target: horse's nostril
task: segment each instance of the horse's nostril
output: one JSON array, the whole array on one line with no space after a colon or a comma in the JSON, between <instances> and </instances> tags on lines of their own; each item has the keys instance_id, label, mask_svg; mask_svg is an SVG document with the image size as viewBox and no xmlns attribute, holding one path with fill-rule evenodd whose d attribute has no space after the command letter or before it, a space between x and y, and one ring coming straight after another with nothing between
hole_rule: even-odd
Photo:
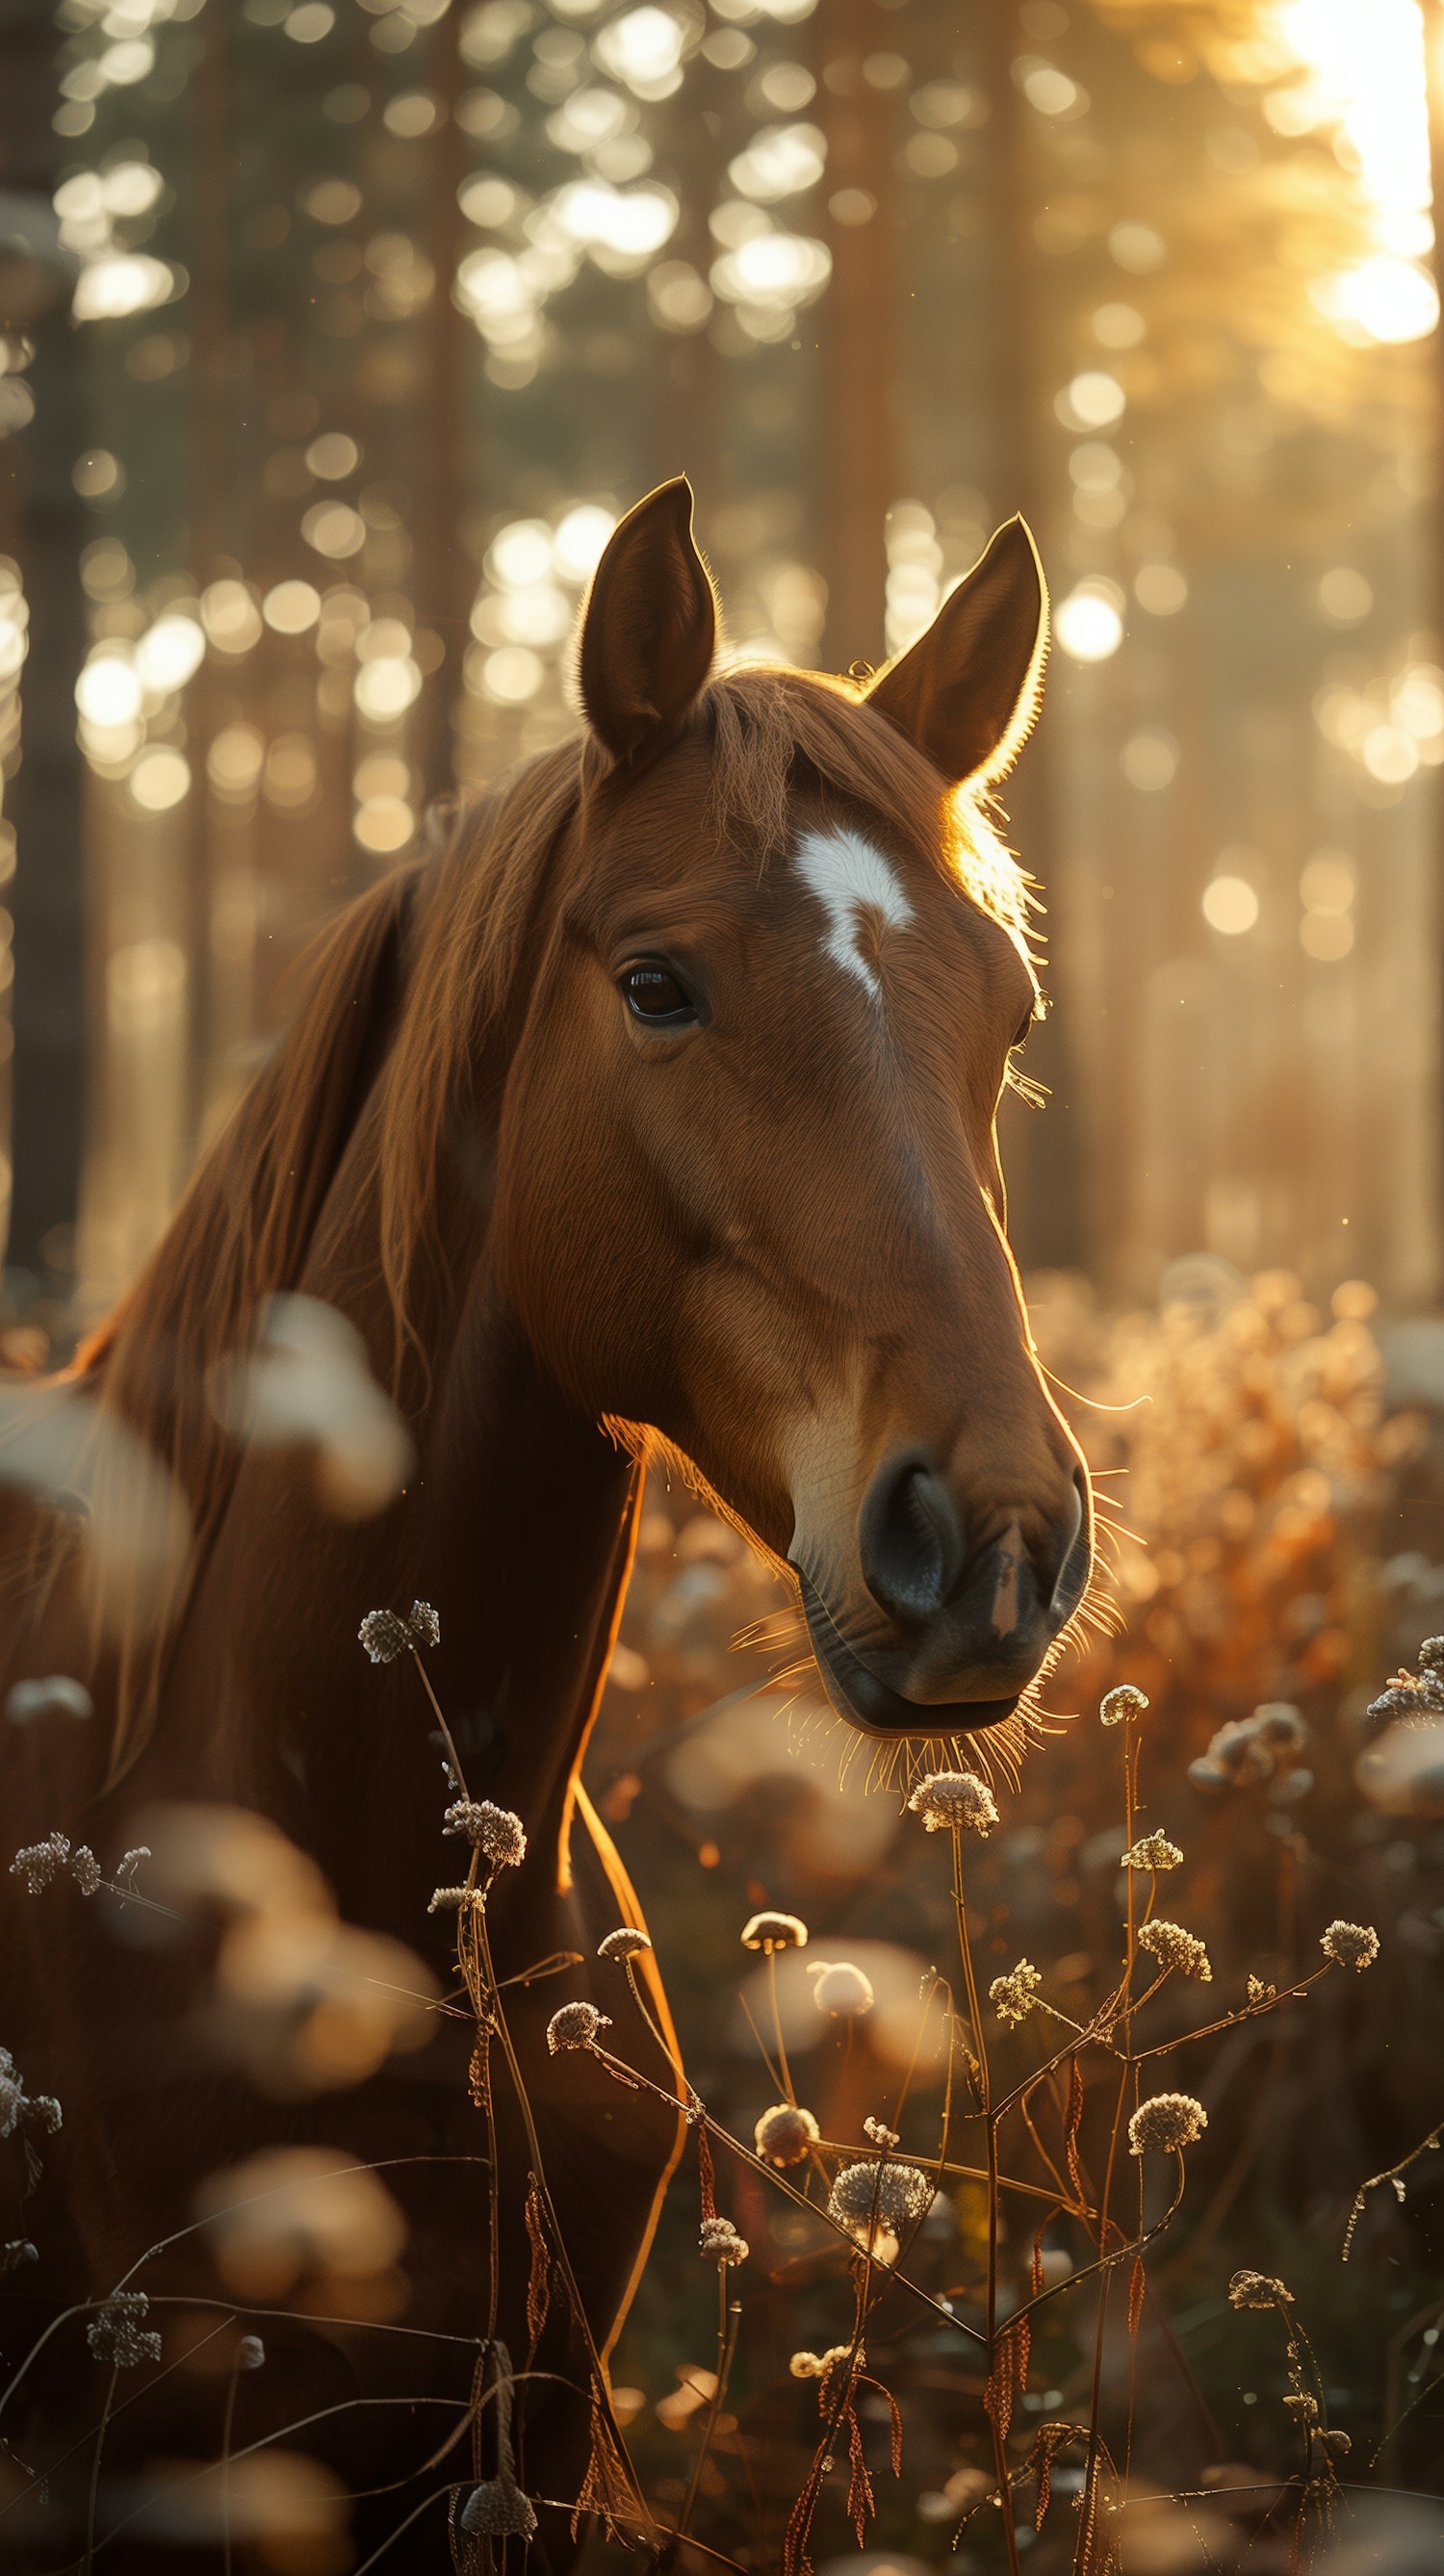
<instances>
[{"instance_id":1,"label":"horse's nostril","mask_svg":"<svg viewBox=\"0 0 1444 2576\"><path fill-rule=\"evenodd\" d=\"M952 1596L965 1561L962 1534L948 1490L923 1457L914 1452L893 1461L876 1476L863 1502L859 1520L860 1561L865 1583L882 1610L903 1625L932 1618Z\"/></svg>"},{"instance_id":2,"label":"horse's nostril","mask_svg":"<svg viewBox=\"0 0 1444 2576\"><path fill-rule=\"evenodd\" d=\"M1073 1585L1075 1551L1086 1521L1086 1502L1081 1470L1075 1470L1070 1484L1069 1500L1057 1532L1053 1577L1049 1602L1050 1610L1058 1608L1061 1596ZM1077 1604L1069 1602L1069 1610Z\"/></svg>"}]
</instances>

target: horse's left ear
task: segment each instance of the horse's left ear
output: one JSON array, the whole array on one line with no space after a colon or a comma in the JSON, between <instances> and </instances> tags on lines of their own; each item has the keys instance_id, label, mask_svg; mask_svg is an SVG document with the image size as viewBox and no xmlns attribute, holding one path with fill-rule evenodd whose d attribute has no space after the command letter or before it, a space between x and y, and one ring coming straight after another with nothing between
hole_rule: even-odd
<instances>
[{"instance_id":1,"label":"horse's left ear","mask_svg":"<svg viewBox=\"0 0 1444 2576\"><path fill-rule=\"evenodd\" d=\"M679 477L653 491L621 520L596 567L584 617L579 658L580 693L592 728L617 761L625 761L679 732L709 675L716 646L717 610L711 579L692 536L693 495L686 477Z\"/></svg>"},{"instance_id":2,"label":"horse's left ear","mask_svg":"<svg viewBox=\"0 0 1444 2576\"><path fill-rule=\"evenodd\" d=\"M1036 547L1025 521L1015 516L996 532L978 563L946 600L928 630L872 684L867 700L909 735L951 782L978 777L985 785L1002 777L1016 757L1036 716L1047 637L1047 591Z\"/></svg>"}]
</instances>

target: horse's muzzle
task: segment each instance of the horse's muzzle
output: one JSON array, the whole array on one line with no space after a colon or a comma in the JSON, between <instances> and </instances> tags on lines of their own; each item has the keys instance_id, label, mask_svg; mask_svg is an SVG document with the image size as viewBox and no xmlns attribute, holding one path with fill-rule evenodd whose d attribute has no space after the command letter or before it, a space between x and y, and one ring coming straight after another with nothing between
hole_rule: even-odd
<instances>
[{"instance_id":1,"label":"horse's muzzle","mask_svg":"<svg viewBox=\"0 0 1444 2576\"><path fill-rule=\"evenodd\" d=\"M1082 1598L1091 1565L1091 1518L1085 1479L1076 1471L1042 1542L1029 1549L1016 1519L983 1547L969 1553L947 1488L925 1457L914 1451L892 1459L873 1481L858 1518L860 1568L870 1597L867 1613L847 1633L804 1570L799 1577L811 1643L830 1699L839 1712L867 1732L929 1735L980 1731L1011 1717Z\"/></svg>"}]
</instances>

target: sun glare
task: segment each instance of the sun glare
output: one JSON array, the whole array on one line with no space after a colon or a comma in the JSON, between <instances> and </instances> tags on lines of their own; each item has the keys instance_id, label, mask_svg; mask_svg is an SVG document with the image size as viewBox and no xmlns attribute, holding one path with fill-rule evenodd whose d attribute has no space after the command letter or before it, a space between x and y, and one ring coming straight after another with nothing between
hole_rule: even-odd
<instances>
[{"instance_id":1,"label":"sun glare","mask_svg":"<svg viewBox=\"0 0 1444 2576\"><path fill-rule=\"evenodd\" d=\"M1438 296L1425 262L1432 244L1431 193L1423 15L1415 0L1285 0L1277 22L1279 34L1294 56L1303 78L1271 98L1288 130L1332 127L1340 159L1354 172L1373 216L1374 250L1354 267L1317 279L1313 299L1345 338L1368 342L1404 342L1426 337L1438 321Z\"/></svg>"}]
</instances>

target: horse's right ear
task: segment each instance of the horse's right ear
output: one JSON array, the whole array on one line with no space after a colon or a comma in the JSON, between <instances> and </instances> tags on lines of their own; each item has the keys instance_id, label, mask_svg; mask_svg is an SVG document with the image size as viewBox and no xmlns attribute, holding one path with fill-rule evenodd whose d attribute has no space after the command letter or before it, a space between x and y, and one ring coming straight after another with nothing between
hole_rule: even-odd
<instances>
[{"instance_id":1,"label":"horse's right ear","mask_svg":"<svg viewBox=\"0 0 1444 2576\"><path fill-rule=\"evenodd\" d=\"M624 762L678 733L709 675L716 646L717 606L711 579L692 536L693 495L686 477L677 477L643 499L618 524L595 570L582 625L579 664L580 691L590 726L617 762Z\"/></svg>"}]
</instances>

